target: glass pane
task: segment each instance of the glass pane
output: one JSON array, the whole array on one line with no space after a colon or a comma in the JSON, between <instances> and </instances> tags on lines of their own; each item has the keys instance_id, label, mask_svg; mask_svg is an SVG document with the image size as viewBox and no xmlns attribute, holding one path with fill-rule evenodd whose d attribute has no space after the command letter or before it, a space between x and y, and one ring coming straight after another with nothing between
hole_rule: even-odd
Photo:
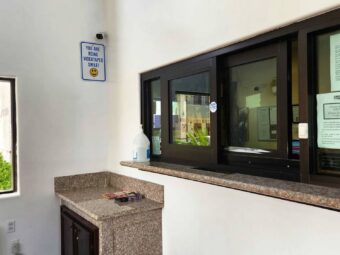
<instances>
[{"instance_id":1,"label":"glass pane","mask_svg":"<svg viewBox=\"0 0 340 255\"><path fill-rule=\"evenodd\" d=\"M151 81L151 88L152 108L152 154L155 155L161 155L161 104L160 85L160 81L159 79L157 80Z\"/></svg>"},{"instance_id":2,"label":"glass pane","mask_svg":"<svg viewBox=\"0 0 340 255\"><path fill-rule=\"evenodd\" d=\"M291 125L292 131L292 136L291 153L292 157L298 159L300 154L300 142L298 136L299 111L299 96L298 69L298 57L297 44L297 40L293 40L291 43L291 96L292 100L291 103L292 103L291 107L292 121Z\"/></svg>"},{"instance_id":3,"label":"glass pane","mask_svg":"<svg viewBox=\"0 0 340 255\"><path fill-rule=\"evenodd\" d=\"M316 76L317 124L317 142L318 146L317 153L318 171L321 172L340 173L340 30L330 32L316 36Z\"/></svg>"},{"instance_id":4,"label":"glass pane","mask_svg":"<svg viewBox=\"0 0 340 255\"><path fill-rule=\"evenodd\" d=\"M229 69L229 77L230 81L229 86L230 103L229 108L229 143L230 147L227 149L248 152L267 152L267 150L277 150L277 101L276 90L277 70L276 72L277 62L276 58L268 59L241 65L233 67Z\"/></svg>"},{"instance_id":5,"label":"glass pane","mask_svg":"<svg viewBox=\"0 0 340 255\"><path fill-rule=\"evenodd\" d=\"M11 93L10 89L11 89L9 81L0 81L0 192L13 190L13 183L12 160L12 127L11 104Z\"/></svg>"},{"instance_id":6,"label":"glass pane","mask_svg":"<svg viewBox=\"0 0 340 255\"><path fill-rule=\"evenodd\" d=\"M188 144L198 146L210 146L210 113L209 108L210 96L209 73L207 72L202 73L182 78L176 79L170 81L171 108L172 116L171 128L172 132L172 143L179 144Z\"/></svg>"}]
</instances>

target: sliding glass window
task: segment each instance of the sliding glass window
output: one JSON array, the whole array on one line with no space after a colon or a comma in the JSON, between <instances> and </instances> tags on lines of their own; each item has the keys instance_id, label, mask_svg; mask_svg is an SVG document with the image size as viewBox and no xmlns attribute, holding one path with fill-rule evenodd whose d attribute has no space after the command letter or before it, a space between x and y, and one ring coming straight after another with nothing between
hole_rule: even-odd
<instances>
[{"instance_id":1,"label":"sliding glass window","mask_svg":"<svg viewBox=\"0 0 340 255\"><path fill-rule=\"evenodd\" d=\"M210 95L209 72L205 72L176 79L170 81L171 107L171 114L172 121L170 122L172 135L172 143L174 144L200 146L210 146L210 110L209 112Z\"/></svg>"},{"instance_id":2,"label":"sliding glass window","mask_svg":"<svg viewBox=\"0 0 340 255\"><path fill-rule=\"evenodd\" d=\"M315 78L316 106L316 128L317 146L316 150L317 170L318 173L327 173L340 175L340 29L339 29L319 34L315 37L315 64L316 74Z\"/></svg>"},{"instance_id":3,"label":"sliding glass window","mask_svg":"<svg viewBox=\"0 0 340 255\"><path fill-rule=\"evenodd\" d=\"M297 54L296 40L288 39L279 42L266 45L253 49L243 51L239 53L226 55L222 59L223 66L221 74L222 80L222 90L224 107L221 116L222 123L221 130L221 141L224 151L222 158L226 164L231 165L245 166L249 168L261 168L261 171L273 172L281 172L286 178L295 180L299 178L297 161L299 152L299 141L297 135L298 111L299 111L298 96L297 65Z\"/></svg>"}]
</instances>

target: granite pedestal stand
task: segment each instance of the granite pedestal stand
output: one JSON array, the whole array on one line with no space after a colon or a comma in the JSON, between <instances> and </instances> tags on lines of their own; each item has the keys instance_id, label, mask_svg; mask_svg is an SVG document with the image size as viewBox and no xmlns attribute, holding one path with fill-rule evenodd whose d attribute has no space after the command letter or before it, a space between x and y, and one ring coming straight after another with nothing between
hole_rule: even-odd
<instances>
[{"instance_id":1,"label":"granite pedestal stand","mask_svg":"<svg viewBox=\"0 0 340 255\"><path fill-rule=\"evenodd\" d=\"M61 203L99 228L99 255L158 255L162 254L162 211L164 200L164 191L163 186L108 172L97 173L69 176L55 178L55 193L61 199ZM103 199L102 194L106 192L113 192L122 190L128 190L140 192L145 195L145 199L137 202L117 203L112 200Z\"/></svg>"}]
</instances>

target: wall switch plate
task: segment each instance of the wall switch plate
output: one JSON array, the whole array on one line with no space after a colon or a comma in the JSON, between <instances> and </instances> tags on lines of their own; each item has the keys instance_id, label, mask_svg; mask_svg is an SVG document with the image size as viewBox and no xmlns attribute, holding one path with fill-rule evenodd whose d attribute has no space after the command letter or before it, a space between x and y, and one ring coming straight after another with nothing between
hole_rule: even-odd
<instances>
[{"instance_id":1,"label":"wall switch plate","mask_svg":"<svg viewBox=\"0 0 340 255\"><path fill-rule=\"evenodd\" d=\"M12 240L11 243L11 254L16 255L20 254L21 250L20 244L20 240L18 239L16 240Z\"/></svg>"},{"instance_id":2,"label":"wall switch plate","mask_svg":"<svg viewBox=\"0 0 340 255\"><path fill-rule=\"evenodd\" d=\"M11 220L7 222L7 233L14 233L15 231L15 220Z\"/></svg>"}]
</instances>

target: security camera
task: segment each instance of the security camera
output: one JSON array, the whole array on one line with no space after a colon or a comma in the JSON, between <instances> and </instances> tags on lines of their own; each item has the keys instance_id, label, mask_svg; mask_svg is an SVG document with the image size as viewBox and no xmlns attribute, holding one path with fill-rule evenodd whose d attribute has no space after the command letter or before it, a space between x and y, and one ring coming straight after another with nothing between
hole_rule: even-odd
<instances>
[{"instance_id":1,"label":"security camera","mask_svg":"<svg viewBox=\"0 0 340 255\"><path fill-rule=\"evenodd\" d=\"M105 33L103 32L98 33L96 34L96 38L99 40L103 40L105 36Z\"/></svg>"}]
</instances>

